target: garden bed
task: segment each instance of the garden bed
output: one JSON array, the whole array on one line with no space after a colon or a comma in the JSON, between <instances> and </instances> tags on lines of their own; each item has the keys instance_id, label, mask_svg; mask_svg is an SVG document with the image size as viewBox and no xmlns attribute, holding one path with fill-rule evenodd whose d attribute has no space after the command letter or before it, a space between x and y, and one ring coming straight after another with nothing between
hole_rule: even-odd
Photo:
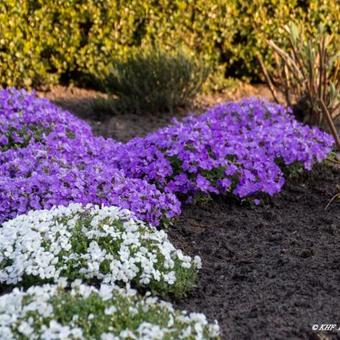
<instances>
[{"instance_id":1,"label":"garden bed","mask_svg":"<svg viewBox=\"0 0 340 340\"><path fill-rule=\"evenodd\" d=\"M311 172L295 180L288 181L281 192L273 198L271 204L254 208L243 206L218 198L204 204L185 207L177 222L169 231L172 241L188 253L199 254L203 262L197 289L185 299L177 301L177 306L189 310L200 310L211 319L216 318L219 322L224 339L319 339L312 330L312 324L339 323L340 289L339 285L340 275L339 268L340 260L340 203L334 203L325 211L328 200L335 194L335 184L340 182L340 169L319 166Z\"/></svg>"},{"instance_id":2,"label":"garden bed","mask_svg":"<svg viewBox=\"0 0 340 340\"><path fill-rule=\"evenodd\" d=\"M313 324L338 323L338 307L340 303L339 272L340 204L335 202L325 211L325 207L330 199L336 192L336 184L340 183L340 169L333 166L322 165L315 167L312 171L294 179L288 180L281 193L277 194L269 204L253 207L217 197L208 202L184 206L182 214L168 231L173 243L191 255L201 255L203 267L200 273L197 287L186 298L175 301L176 307L192 311L202 311L211 321L217 319L220 325L223 339L308 338L320 339L312 329ZM141 136L169 122L171 117L166 117L129 115L109 117L96 117L88 101L80 101L78 90L73 95L61 88L48 94L49 98L54 99L65 108L87 120L97 133L124 141L135 136ZM268 95L264 89L250 88L234 92L235 100L247 95ZM205 98L197 105L203 108L230 98L233 94L229 93L219 98ZM184 111L179 117L184 116ZM71 99L75 95L79 97Z\"/></svg>"},{"instance_id":3,"label":"garden bed","mask_svg":"<svg viewBox=\"0 0 340 340\"><path fill-rule=\"evenodd\" d=\"M326 134L296 122L283 107L260 100L246 99L238 103L228 103L211 109L201 116L185 118L186 112L179 113L176 118L183 118L183 123L176 123L143 138L137 138L125 144L92 135L90 127L80 120L45 101L20 91L2 91L4 122L2 144L2 204L0 217L5 221L32 209L36 210L7 222L2 234L3 258L2 282L11 285L22 281L24 286L31 284L31 274L39 278L38 283L61 274L69 279L84 278L91 283L93 278L107 282L130 282L139 289L149 288L152 292L163 293L178 307L195 313L203 311L210 321L217 319L221 327L223 339L306 338L319 338L312 330L312 324L337 323L339 298L339 252L338 248L340 203L334 201L326 211L327 202L339 191L336 185L340 183L340 167L325 159L331 150L333 140ZM116 215L121 219L108 220L105 208L101 208L102 220L89 210L83 211L79 204L55 210L55 221L41 209L71 202L111 205L129 209L139 218L161 228L172 222L167 231L174 246L182 249L195 260L176 251L179 261L184 261L175 272L163 272L176 264L164 252L164 264L157 261L163 257L152 255L149 263L157 262L160 269L154 270L143 257L148 248L142 247L129 270L115 260L108 267L102 254L110 261L118 254L125 262L129 253L125 247L131 244L135 252L136 236L161 241L160 251L176 249L166 243L164 231L149 237L141 224L131 225L132 217L124 225L132 234L121 236L127 243L118 249L107 242L106 232L116 239L127 212ZM147 133L171 120L170 114L163 122L150 123L154 117L141 115L138 120L125 120L124 135L114 124L111 131L105 131L107 117L97 115L93 105L89 111L75 105L73 110L65 101L63 106L90 122L96 133L122 140ZM30 251L30 241L36 237L35 220L44 221L44 241L34 254ZM44 271L40 266L42 252L50 257L62 250L68 251ZM205 331L206 320L199 316L201 323L194 332L214 332L215 326L211 325ZM193 290L189 291L201 263L196 254L202 257L203 269ZM152 272L157 284L137 268ZM85 260L85 267L75 271L79 266L77 256ZM21 260L12 263L10 259L20 259L21 253L27 257L27 263ZM62 246L55 247L54 235ZM53 233L57 226L62 232ZM36 258L38 267L31 265ZM82 242L73 242L81 236ZM189 295L179 299L183 292ZM91 227L78 229L82 225Z\"/></svg>"},{"instance_id":4,"label":"garden bed","mask_svg":"<svg viewBox=\"0 0 340 340\"><path fill-rule=\"evenodd\" d=\"M340 203L333 203L328 210L324 209L328 201L336 192L335 184L340 183L340 170L334 167L319 166L311 172L287 182L282 192L274 197L271 204L255 207L247 206L218 197L207 203L184 206L182 214L169 230L170 237L176 245L192 255L199 254L203 261L203 267L199 277L198 286L187 298L176 301L176 306L191 311L202 311L211 320L218 319L224 339L301 338L309 338L317 333L312 331L312 324L331 323L338 323L338 307L340 303L339 272ZM87 118L98 134L102 134L125 141L131 137L144 135L148 132L168 123L169 117L150 117L131 115L97 119L91 114L91 110L86 105L73 111L79 115ZM50 93L48 97L62 97L62 106L72 111L72 103L68 94L59 88L60 92ZM262 95L264 91L247 88L250 93L238 90L235 95L239 98L246 94ZM199 105L210 106L213 98L205 98Z\"/></svg>"}]
</instances>

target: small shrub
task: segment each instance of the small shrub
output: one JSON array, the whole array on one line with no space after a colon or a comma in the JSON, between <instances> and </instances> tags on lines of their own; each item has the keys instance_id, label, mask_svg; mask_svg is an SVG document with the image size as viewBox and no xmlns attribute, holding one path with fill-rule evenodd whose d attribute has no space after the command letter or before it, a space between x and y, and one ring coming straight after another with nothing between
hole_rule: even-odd
<instances>
[{"instance_id":1,"label":"small shrub","mask_svg":"<svg viewBox=\"0 0 340 340\"><path fill-rule=\"evenodd\" d=\"M169 241L165 232L154 229L140 221L129 211L113 207L83 206L79 204L72 204L67 207L60 207L49 210L41 210L31 211L26 215L21 215L10 221L4 223L0 231L0 282L10 285L21 283L26 286L47 282L54 282L63 276L70 282L79 279L94 283L101 282L108 284L132 284L137 287L144 287L160 294L172 293L176 295L182 295L193 285L200 262L199 257L192 258L175 249Z\"/></svg>"},{"instance_id":2,"label":"small shrub","mask_svg":"<svg viewBox=\"0 0 340 340\"><path fill-rule=\"evenodd\" d=\"M194 61L181 52L173 54L169 54L156 49L140 53L136 53L126 58L126 61L119 61L115 62L109 75L105 83L108 91L118 96L117 109L121 111L153 113L158 112L172 111L177 107L187 105L195 96L200 90L208 75L208 69L200 63Z\"/></svg>"},{"instance_id":3,"label":"small shrub","mask_svg":"<svg viewBox=\"0 0 340 340\"><path fill-rule=\"evenodd\" d=\"M153 297L139 297L135 291L118 289L114 287L102 286L100 290L76 282L71 291L65 291L61 285L45 285L41 287L32 287L25 292L15 289L10 293L0 297L0 338L5 339L89 339L100 339L104 340L125 339L213 339L219 339L219 328L217 324L209 324L203 314L182 312L174 309L170 303L163 302Z\"/></svg>"},{"instance_id":4,"label":"small shrub","mask_svg":"<svg viewBox=\"0 0 340 340\"><path fill-rule=\"evenodd\" d=\"M102 120L104 118L102 117L107 117L115 115L117 112L116 102L118 102L113 98L108 98L98 97L93 99L92 99L90 103L90 107L92 111L96 116L98 120Z\"/></svg>"}]
</instances>

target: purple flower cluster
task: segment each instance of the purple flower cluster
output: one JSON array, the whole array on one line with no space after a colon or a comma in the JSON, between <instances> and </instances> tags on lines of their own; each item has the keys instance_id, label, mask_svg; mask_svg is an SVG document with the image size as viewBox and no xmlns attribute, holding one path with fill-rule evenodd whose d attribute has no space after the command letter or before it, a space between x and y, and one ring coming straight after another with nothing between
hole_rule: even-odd
<instances>
[{"instance_id":1,"label":"purple flower cluster","mask_svg":"<svg viewBox=\"0 0 340 340\"><path fill-rule=\"evenodd\" d=\"M66 205L73 202L112 205L130 209L140 218L157 226L161 220L169 219L180 213L180 204L175 195L168 193L161 193L154 185L140 179L127 178L122 170L115 168L109 161L119 144L111 140L93 136L90 128L87 124L68 113L63 111L45 99L38 98L33 94L13 89L0 91L0 223L32 209L50 208L54 205Z\"/></svg>"},{"instance_id":2,"label":"purple flower cluster","mask_svg":"<svg viewBox=\"0 0 340 340\"><path fill-rule=\"evenodd\" d=\"M271 195L279 192L284 182L282 167L298 164L310 170L313 164L324 159L331 150L333 143L332 137L316 128L312 128L297 122L289 111L282 106L257 99L245 99L238 103L231 102L216 106L200 116L193 116L150 134L143 138L136 138L125 144L94 136L87 124L45 100L23 91L11 89L0 91L0 223L32 209L50 208L54 205L65 205L73 202L112 205L130 209L140 218L155 225L180 213L179 197L190 198L199 193L231 193L241 198L265 193Z\"/></svg>"},{"instance_id":3,"label":"purple flower cluster","mask_svg":"<svg viewBox=\"0 0 340 340\"><path fill-rule=\"evenodd\" d=\"M285 181L281 167L298 163L306 169L311 169L313 164L325 158L331 150L333 143L332 137L316 128L312 128L297 122L289 110L282 106L254 98L249 98L238 103L230 102L216 106L200 116L190 117L181 122L175 121L173 125L159 130L143 138L136 138L123 145L117 146L113 157L115 166L125 171L126 175L133 178L140 178L156 184L161 190L191 197L197 193L224 193L229 192L241 198L262 193L272 195L279 192Z\"/></svg>"}]
</instances>

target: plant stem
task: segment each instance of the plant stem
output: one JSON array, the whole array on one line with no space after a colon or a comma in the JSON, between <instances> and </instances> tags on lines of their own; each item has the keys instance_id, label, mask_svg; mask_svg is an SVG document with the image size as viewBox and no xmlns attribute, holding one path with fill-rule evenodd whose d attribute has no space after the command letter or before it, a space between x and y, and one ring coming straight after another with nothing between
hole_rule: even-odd
<instances>
[{"instance_id":1,"label":"plant stem","mask_svg":"<svg viewBox=\"0 0 340 340\"><path fill-rule=\"evenodd\" d=\"M319 101L321 105L321 108L327 120L329 127L331 130L333 137L334 137L338 153L339 151L340 153L340 138L337 132L335 125L331 116L322 98L320 98Z\"/></svg>"},{"instance_id":2,"label":"plant stem","mask_svg":"<svg viewBox=\"0 0 340 340\"><path fill-rule=\"evenodd\" d=\"M274 99L278 104L279 102L278 97L275 90L274 86L270 78L266 68L265 67L263 62L259 54L256 55L256 56L258 60L262 70L265 77L270 90Z\"/></svg>"}]
</instances>

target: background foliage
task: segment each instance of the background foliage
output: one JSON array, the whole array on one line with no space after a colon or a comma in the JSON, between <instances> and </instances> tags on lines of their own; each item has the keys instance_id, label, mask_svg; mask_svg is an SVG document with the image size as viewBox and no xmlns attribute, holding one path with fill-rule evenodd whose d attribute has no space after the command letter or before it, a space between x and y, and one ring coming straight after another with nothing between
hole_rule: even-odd
<instances>
[{"instance_id":1,"label":"background foliage","mask_svg":"<svg viewBox=\"0 0 340 340\"><path fill-rule=\"evenodd\" d=\"M199 55L214 65L215 71L228 76L249 77L253 80L257 80L260 73L255 58L256 51L263 55L266 64L270 66L271 58L265 39L269 37L280 41L280 27L292 20L303 22L308 29L313 31L321 21L334 33L339 34L340 6L338 2L333 0L255 0L251 1L233 0L94 0L5 0L0 0L0 71L1 85L34 87L93 76L105 76L111 63L115 59L128 56L133 50L141 46L156 45L171 50L183 47L193 54Z\"/></svg>"}]
</instances>

